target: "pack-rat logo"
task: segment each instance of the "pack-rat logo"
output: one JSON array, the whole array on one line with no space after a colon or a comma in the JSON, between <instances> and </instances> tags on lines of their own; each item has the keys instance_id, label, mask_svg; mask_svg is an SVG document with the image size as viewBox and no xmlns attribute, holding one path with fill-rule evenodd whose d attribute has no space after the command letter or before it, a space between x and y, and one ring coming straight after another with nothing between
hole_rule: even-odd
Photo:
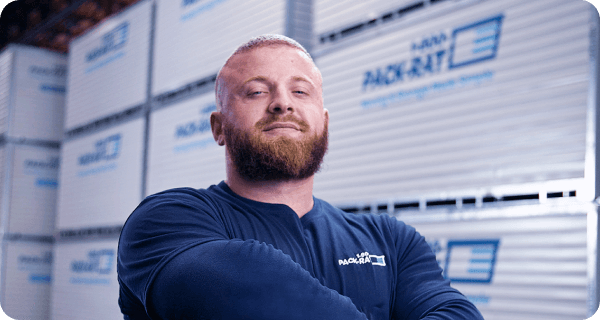
<instances>
[{"instance_id":1,"label":"pack-rat logo","mask_svg":"<svg viewBox=\"0 0 600 320\"><path fill-rule=\"evenodd\" d=\"M95 150L94 151L86 153L78 157L78 163L80 166L84 166L103 161L107 161L116 159L119 156L121 144L121 134L115 134L103 139L96 141L95 146L94 144Z\"/></svg>"},{"instance_id":2,"label":"pack-rat logo","mask_svg":"<svg viewBox=\"0 0 600 320\"><path fill-rule=\"evenodd\" d=\"M445 30L439 31L429 35L421 37L412 41L409 48L411 58L396 62L367 71L363 74L362 90L365 91L413 80L432 75L440 74L445 71L488 60L495 59L498 48L503 15L499 15L459 27L450 32Z\"/></svg>"},{"instance_id":3,"label":"pack-rat logo","mask_svg":"<svg viewBox=\"0 0 600 320\"><path fill-rule=\"evenodd\" d=\"M127 42L129 33L129 22L125 21L117 26L113 29L106 33L101 37L101 44L88 52L85 56L85 60L89 63L94 61L112 52L120 49L124 47Z\"/></svg>"}]
</instances>

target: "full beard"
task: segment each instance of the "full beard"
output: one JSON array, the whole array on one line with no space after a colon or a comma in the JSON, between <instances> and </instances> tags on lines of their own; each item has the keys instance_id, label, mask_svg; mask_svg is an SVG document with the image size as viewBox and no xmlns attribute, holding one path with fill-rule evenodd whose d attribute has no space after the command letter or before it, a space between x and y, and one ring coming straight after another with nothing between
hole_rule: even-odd
<instances>
[{"instance_id":1,"label":"full beard","mask_svg":"<svg viewBox=\"0 0 600 320\"><path fill-rule=\"evenodd\" d=\"M258 123L251 132L239 130L227 124L224 127L225 140L227 150L236 170L242 178L248 181L256 182L267 181L285 181L305 179L313 175L319 170L328 146L328 132L326 122L323 131L320 135L316 133L313 135L299 140L283 136L271 138L265 137L261 128L265 125L275 121L275 119L267 119ZM309 127L304 122L285 118L281 121L294 121L304 130Z\"/></svg>"}]
</instances>

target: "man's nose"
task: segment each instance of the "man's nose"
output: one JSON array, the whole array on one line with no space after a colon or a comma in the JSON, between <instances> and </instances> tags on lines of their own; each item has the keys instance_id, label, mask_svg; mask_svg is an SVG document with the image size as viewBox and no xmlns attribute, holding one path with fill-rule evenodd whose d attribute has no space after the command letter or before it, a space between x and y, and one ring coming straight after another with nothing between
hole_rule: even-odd
<instances>
[{"instance_id":1,"label":"man's nose","mask_svg":"<svg viewBox=\"0 0 600 320\"><path fill-rule=\"evenodd\" d=\"M293 113L294 109L291 97L288 93L281 90L276 90L272 100L268 108L268 112L275 114L280 114Z\"/></svg>"}]
</instances>

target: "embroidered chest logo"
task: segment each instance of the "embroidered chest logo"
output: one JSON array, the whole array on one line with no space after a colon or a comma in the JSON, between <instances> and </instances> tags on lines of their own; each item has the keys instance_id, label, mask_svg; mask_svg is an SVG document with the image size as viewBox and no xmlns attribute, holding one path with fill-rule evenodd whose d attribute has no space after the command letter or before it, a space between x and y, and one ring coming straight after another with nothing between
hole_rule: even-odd
<instances>
[{"instance_id":1,"label":"embroidered chest logo","mask_svg":"<svg viewBox=\"0 0 600 320\"><path fill-rule=\"evenodd\" d=\"M350 257L346 259L339 259L338 261L339 265L362 264L369 264L379 266L386 266L385 255L374 255L367 252L357 253L355 257Z\"/></svg>"}]
</instances>

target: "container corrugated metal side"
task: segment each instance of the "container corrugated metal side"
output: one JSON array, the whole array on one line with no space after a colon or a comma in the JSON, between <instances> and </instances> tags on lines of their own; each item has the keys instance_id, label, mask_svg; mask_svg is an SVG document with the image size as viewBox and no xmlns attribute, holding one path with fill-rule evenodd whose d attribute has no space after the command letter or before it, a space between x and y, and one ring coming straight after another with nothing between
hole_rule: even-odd
<instances>
[{"instance_id":1,"label":"container corrugated metal side","mask_svg":"<svg viewBox=\"0 0 600 320\"><path fill-rule=\"evenodd\" d=\"M11 102L10 100L11 96L11 84L13 52L9 49L5 49L4 51L0 53L0 133L6 133L8 129L7 126L9 114L9 110Z\"/></svg>"},{"instance_id":2,"label":"container corrugated metal side","mask_svg":"<svg viewBox=\"0 0 600 320\"><path fill-rule=\"evenodd\" d=\"M28 46L10 44L2 53L0 59L0 133L2 137L0 144L0 206L1 218L0 225L1 259L0 302L4 312L17 319L47 319L49 314L51 257L51 236L54 231L59 151L58 146L63 134L63 117L67 64L66 55Z\"/></svg>"},{"instance_id":3,"label":"container corrugated metal side","mask_svg":"<svg viewBox=\"0 0 600 320\"><path fill-rule=\"evenodd\" d=\"M297 41L302 45L310 52L313 44L314 14L314 2L311 0L287 0L287 9L288 13L286 18L287 26L285 31L285 35L292 38Z\"/></svg>"},{"instance_id":4,"label":"container corrugated metal side","mask_svg":"<svg viewBox=\"0 0 600 320\"><path fill-rule=\"evenodd\" d=\"M286 0L211 0L207 1L189 0L178 1L174 6L173 1L165 0L157 0L157 7L152 85L152 95L156 96L179 88L193 82L216 74L227 58L235 49L238 45L254 36L267 33L284 34L286 25Z\"/></svg>"},{"instance_id":5,"label":"container corrugated metal side","mask_svg":"<svg viewBox=\"0 0 600 320\"><path fill-rule=\"evenodd\" d=\"M48 319L50 308L50 296L52 280L52 243L46 243L7 241L2 241L3 258L2 267L3 272L1 298L2 311L13 319L22 319L41 320Z\"/></svg>"},{"instance_id":6,"label":"container corrugated metal side","mask_svg":"<svg viewBox=\"0 0 600 320\"><path fill-rule=\"evenodd\" d=\"M96 120L137 106L146 102L151 24L152 1L146 0L136 4L119 14L104 21L82 36L72 41L70 47L68 85L69 89L66 98L65 131L85 125Z\"/></svg>"},{"instance_id":7,"label":"container corrugated metal side","mask_svg":"<svg viewBox=\"0 0 600 320\"><path fill-rule=\"evenodd\" d=\"M426 239L435 253L439 264L444 270L444 276L451 280L451 285L459 290L476 305L486 319L533 319L580 320L591 316L595 310L588 310L590 297L589 266L596 257L588 255L589 215L596 215L595 207L589 203L585 204L571 198L567 198L540 204L494 207L439 214L424 213L400 214L399 219L415 227Z\"/></svg>"},{"instance_id":8,"label":"container corrugated metal side","mask_svg":"<svg viewBox=\"0 0 600 320\"><path fill-rule=\"evenodd\" d=\"M315 194L336 204L355 202L370 202L393 198L439 197L450 194L483 194L507 186L517 192L530 187L539 190L539 184L556 181L566 189L583 187L584 182L590 77L590 52L591 6L583 1L481 1L419 23L399 24L395 31L381 34L375 32L365 41L346 46L341 40L338 51L331 46L315 60L323 73L325 106L330 112L330 148L322 170L315 178Z\"/></svg>"},{"instance_id":9,"label":"container corrugated metal side","mask_svg":"<svg viewBox=\"0 0 600 320\"><path fill-rule=\"evenodd\" d=\"M10 195L9 190L7 187L10 182L6 178L6 174L11 171L11 168L8 168L8 164L11 163L7 157L9 153L7 151L8 147L6 143L0 146L0 234L3 235L6 231L8 223L8 214L4 212L8 212L9 204L10 201L8 199Z\"/></svg>"},{"instance_id":10,"label":"container corrugated metal side","mask_svg":"<svg viewBox=\"0 0 600 320\"><path fill-rule=\"evenodd\" d=\"M62 134L67 66L67 56L39 48L11 44L3 51L0 63L0 133L14 138L34 140L53 141L60 141Z\"/></svg>"},{"instance_id":11,"label":"container corrugated metal side","mask_svg":"<svg viewBox=\"0 0 600 320\"><path fill-rule=\"evenodd\" d=\"M177 187L206 188L225 179L225 152L224 147L218 146L214 140L210 126L210 115L216 108L214 94L211 92L152 112L150 118L150 126L148 156L147 191L149 195L167 189Z\"/></svg>"},{"instance_id":12,"label":"container corrugated metal side","mask_svg":"<svg viewBox=\"0 0 600 320\"><path fill-rule=\"evenodd\" d=\"M59 191L56 224L56 230L122 225L141 200L141 191L144 124L145 119L136 119L80 138L65 141L62 148L60 178L61 185Z\"/></svg>"},{"instance_id":13,"label":"container corrugated metal side","mask_svg":"<svg viewBox=\"0 0 600 320\"><path fill-rule=\"evenodd\" d=\"M67 71L67 56L54 52L33 47L14 46L14 82L13 86L14 104L11 110L9 136L21 139L29 139L51 141L58 141L62 140Z\"/></svg>"},{"instance_id":14,"label":"container corrugated metal side","mask_svg":"<svg viewBox=\"0 0 600 320\"><path fill-rule=\"evenodd\" d=\"M54 249L55 262L52 275L53 283L52 290L51 319L73 319L92 320L119 319L123 318L118 305L119 288L116 267L118 239L106 239L104 240L92 240L76 242L60 242L55 244Z\"/></svg>"},{"instance_id":15,"label":"container corrugated metal side","mask_svg":"<svg viewBox=\"0 0 600 320\"><path fill-rule=\"evenodd\" d=\"M383 14L405 7L424 2L425 1L407 0L397 0L393 1L385 0L373 0L369 1L353 0L336 1L334 0L314 0L314 33L318 36L331 31L349 26L353 26L357 23L365 22L378 17Z\"/></svg>"},{"instance_id":16,"label":"container corrugated metal side","mask_svg":"<svg viewBox=\"0 0 600 320\"><path fill-rule=\"evenodd\" d=\"M56 213L56 204L58 185L59 159L60 153L58 149L37 146L15 145L12 166L12 178L8 187L10 191L10 197L7 231L9 233L52 236L54 232L54 225Z\"/></svg>"}]
</instances>

